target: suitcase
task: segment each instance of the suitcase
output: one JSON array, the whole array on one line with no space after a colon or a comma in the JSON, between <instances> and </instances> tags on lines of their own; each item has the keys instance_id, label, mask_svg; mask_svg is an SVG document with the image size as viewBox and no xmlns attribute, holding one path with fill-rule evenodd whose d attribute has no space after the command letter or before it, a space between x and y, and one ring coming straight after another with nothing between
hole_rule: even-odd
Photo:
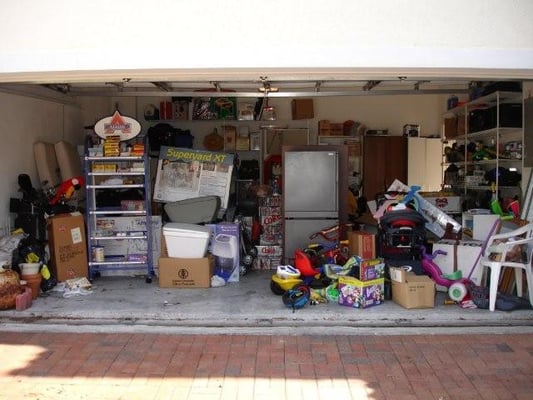
<instances>
[{"instance_id":1,"label":"suitcase","mask_svg":"<svg viewBox=\"0 0 533 400\"><path fill-rule=\"evenodd\" d=\"M181 200L175 202L167 203L163 207L166 214L171 222L187 223L194 224L210 223L216 221L221 204L220 197L213 195L205 196Z\"/></svg>"}]
</instances>

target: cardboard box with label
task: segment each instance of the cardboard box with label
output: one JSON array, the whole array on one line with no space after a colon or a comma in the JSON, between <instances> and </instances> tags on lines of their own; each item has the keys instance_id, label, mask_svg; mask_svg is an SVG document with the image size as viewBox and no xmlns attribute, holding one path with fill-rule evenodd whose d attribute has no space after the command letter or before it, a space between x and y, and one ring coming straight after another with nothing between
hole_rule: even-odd
<instances>
[{"instance_id":1,"label":"cardboard box with label","mask_svg":"<svg viewBox=\"0 0 533 400\"><path fill-rule=\"evenodd\" d=\"M376 258L375 241L375 235L369 232L363 231L352 231L348 233L349 247L350 254L353 255L359 256L364 259L372 259Z\"/></svg>"},{"instance_id":2,"label":"cardboard box with label","mask_svg":"<svg viewBox=\"0 0 533 400\"><path fill-rule=\"evenodd\" d=\"M211 285L211 278L213 274L214 260L212 256L201 258L180 258L168 257L168 253L166 247L164 239L161 243L161 256L159 259L159 272L158 277L159 283L159 287L164 288L209 288Z\"/></svg>"},{"instance_id":3,"label":"cardboard box with label","mask_svg":"<svg viewBox=\"0 0 533 400\"><path fill-rule=\"evenodd\" d=\"M409 272L400 267L390 267L389 271L392 283L392 300L403 307L409 309L413 309L434 308L435 298L435 283L431 278L425 275L417 275L413 272Z\"/></svg>"},{"instance_id":4,"label":"cardboard box with label","mask_svg":"<svg viewBox=\"0 0 533 400\"><path fill-rule=\"evenodd\" d=\"M83 215L77 211L73 213L58 214L47 219L47 227L51 259L51 269L53 274L59 282L63 282L68 279L86 277L88 276L88 268L87 245L85 231L85 223Z\"/></svg>"},{"instance_id":5,"label":"cardboard box with label","mask_svg":"<svg viewBox=\"0 0 533 400\"><path fill-rule=\"evenodd\" d=\"M445 193L433 192L419 192L420 195L429 202L441 210L447 213L460 213L462 209L461 200L461 196L452 196Z\"/></svg>"},{"instance_id":6,"label":"cardboard box with label","mask_svg":"<svg viewBox=\"0 0 533 400\"><path fill-rule=\"evenodd\" d=\"M384 300L384 279L382 278L364 282L354 277L348 276L340 276L338 282L339 297L338 300L339 305L362 309L377 305L383 304Z\"/></svg>"},{"instance_id":7,"label":"cardboard box with label","mask_svg":"<svg viewBox=\"0 0 533 400\"><path fill-rule=\"evenodd\" d=\"M208 246L208 252L214 256L215 261L214 274L219 276L227 282L238 282L240 275L240 226L236 223L223 222L216 224L206 224L211 230L212 234Z\"/></svg>"},{"instance_id":8,"label":"cardboard box with label","mask_svg":"<svg viewBox=\"0 0 533 400\"><path fill-rule=\"evenodd\" d=\"M385 274L385 264L384 259L380 258L376 258L372 259L365 259L361 260L359 267L359 273L357 278L362 281L369 281L377 279L384 278Z\"/></svg>"}]
</instances>

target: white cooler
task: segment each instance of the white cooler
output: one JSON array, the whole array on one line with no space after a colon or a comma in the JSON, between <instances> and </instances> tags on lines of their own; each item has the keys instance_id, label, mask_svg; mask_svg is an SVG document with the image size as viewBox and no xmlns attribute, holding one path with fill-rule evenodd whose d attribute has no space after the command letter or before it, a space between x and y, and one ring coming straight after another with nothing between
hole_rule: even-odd
<instances>
[{"instance_id":1,"label":"white cooler","mask_svg":"<svg viewBox=\"0 0 533 400\"><path fill-rule=\"evenodd\" d=\"M211 234L211 228L207 226L185 223L166 223L163 227L163 233L169 257L186 258L201 258L205 256Z\"/></svg>"}]
</instances>

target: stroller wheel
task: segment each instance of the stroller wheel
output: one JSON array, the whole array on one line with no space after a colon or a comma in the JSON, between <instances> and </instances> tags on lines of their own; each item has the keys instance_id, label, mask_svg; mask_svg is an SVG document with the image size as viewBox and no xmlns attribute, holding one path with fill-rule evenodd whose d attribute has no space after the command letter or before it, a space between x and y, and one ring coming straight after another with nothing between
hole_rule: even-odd
<instances>
[{"instance_id":1,"label":"stroller wheel","mask_svg":"<svg viewBox=\"0 0 533 400\"><path fill-rule=\"evenodd\" d=\"M254 258L258 256L258 250L256 246L252 246L248 251L247 253Z\"/></svg>"},{"instance_id":2,"label":"stroller wheel","mask_svg":"<svg viewBox=\"0 0 533 400\"><path fill-rule=\"evenodd\" d=\"M244 255L242 260L241 260L245 267L249 267L252 266L254 258L250 253Z\"/></svg>"}]
</instances>

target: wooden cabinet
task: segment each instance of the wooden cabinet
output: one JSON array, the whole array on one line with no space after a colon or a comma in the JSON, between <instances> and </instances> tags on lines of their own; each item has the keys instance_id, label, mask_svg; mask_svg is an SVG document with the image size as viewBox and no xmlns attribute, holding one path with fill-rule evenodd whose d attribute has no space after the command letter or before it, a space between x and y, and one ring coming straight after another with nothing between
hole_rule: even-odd
<instances>
[{"instance_id":1,"label":"wooden cabinet","mask_svg":"<svg viewBox=\"0 0 533 400\"><path fill-rule=\"evenodd\" d=\"M397 179L405 183L407 179L407 138L402 136L364 136L363 141L363 194L369 201L375 199L378 193L385 192L395 179Z\"/></svg>"}]
</instances>

